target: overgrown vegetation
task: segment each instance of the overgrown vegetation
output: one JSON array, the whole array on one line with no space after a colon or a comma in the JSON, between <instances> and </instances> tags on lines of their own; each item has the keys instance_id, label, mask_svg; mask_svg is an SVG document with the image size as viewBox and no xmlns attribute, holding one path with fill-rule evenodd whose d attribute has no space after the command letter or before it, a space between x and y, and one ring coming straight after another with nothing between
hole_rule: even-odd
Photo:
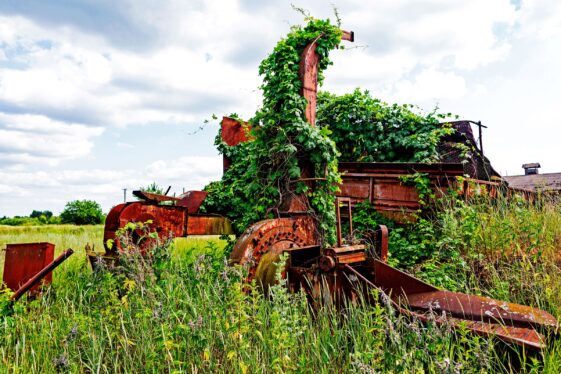
<instances>
[{"instance_id":1,"label":"overgrown vegetation","mask_svg":"<svg viewBox=\"0 0 561 374\"><path fill-rule=\"evenodd\" d=\"M60 216L55 216L51 211L47 210L41 211L37 210L33 210L29 216L0 217L0 225L15 226L27 226L50 225L69 224L86 225L93 224L93 225L102 223L105 217L99 204L92 200L76 200L67 203L63 211Z\"/></svg>"},{"instance_id":2,"label":"overgrown vegetation","mask_svg":"<svg viewBox=\"0 0 561 374\"><path fill-rule=\"evenodd\" d=\"M451 115L434 113L422 114L411 105L389 105L358 89L350 94L339 96L323 92L318 97L317 126L310 126L305 117L306 99L302 97L299 70L301 54L307 44L315 40L320 59L318 84L323 81L323 72L331 63L328 57L329 51L339 45L341 38L339 27L328 22L307 17L306 27L294 27L285 39L281 40L270 55L260 65L259 72L263 79L263 106L246 125L236 114L229 115L239 120L249 132L251 140L234 146L223 143L220 132L214 141L220 152L231 160L231 166L224 174L221 181L211 183L204 189L210 193L203 205L203 209L225 215L231 219L238 234L260 219L275 217L284 200L301 193L308 195L310 212L316 215L325 244L334 243L334 193L340 180L337 168L337 161L435 162L440 159L436 146L442 137L454 131L448 126L443 126L439 123ZM301 178L314 179L314 189L309 189L310 183L303 182ZM310 174L302 175L307 167Z\"/></svg>"},{"instance_id":3,"label":"overgrown vegetation","mask_svg":"<svg viewBox=\"0 0 561 374\"><path fill-rule=\"evenodd\" d=\"M333 197L339 177L337 171L337 152L327 130L312 126L306 121L305 112L307 101L301 94L302 85L299 74L299 65L302 52L308 43L315 41L319 62L318 84L323 81L323 71L330 65L329 52L339 45L342 33L338 26L329 21L307 17L305 27L295 26L287 36L279 42L271 54L260 63L259 73L262 77L263 105L250 121L253 141L234 147L229 147L217 138L218 149L233 160L233 165L225 174L222 180L205 188L211 195L204 207L224 213L234 220L234 225L239 233L252 223L265 218L272 218L287 198L300 194L307 195L310 211L317 216L317 225L327 242L334 242L334 226ZM311 189L301 178L317 178L315 189Z\"/></svg>"},{"instance_id":4,"label":"overgrown vegetation","mask_svg":"<svg viewBox=\"0 0 561 374\"><path fill-rule=\"evenodd\" d=\"M327 128L340 153L339 161L363 162L437 162L440 158L436 148L442 137L451 133L454 129L439 124L453 115L434 112L422 115L420 110L412 105L387 104L371 96L369 92L357 89L353 92L339 96L322 91L318 97L318 115L317 120L318 126Z\"/></svg>"},{"instance_id":5,"label":"overgrown vegetation","mask_svg":"<svg viewBox=\"0 0 561 374\"><path fill-rule=\"evenodd\" d=\"M518 348L508 349L492 340L481 338L462 330L454 331L405 319L394 313L383 301L373 307L361 301L339 310L326 307L313 313L302 294L291 295L280 285L273 288L270 299L257 292L243 293L244 269L225 266L221 249L225 243L214 239L194 242L184 239L180 247L164 243L153 249L160 259L156 271L132 250L121 271L92 273L84 257L73 257L56 272L53 288L37 301L17 303L14 309L0 318L0 371L45 372L269 372L471 372L481 373L510 371L559 373L559 341L550 338L550 349L542 356L527 356ZM558 204L533 205L518 201L492 205L485 202L469 206L458 205L428 223L441 233L446 233L430 259L411 269L427 279L426 266L433 266L433 271L442 271L447 277L435 281L447 286L457 284L459 289L540 307L558 316L561 311L559 271L553 252L559 252L560 219ZM465 262L465 271L447 271L447 262L451 259L443 253L454 248ZM195 256L191 254L190 246L197 246L196 252L211 254ZM511 227L507 236L496 228ZM392 243L392 256L397 247Z\"/></svg>"},{"instance_id":6,"label":"overgrown vegetation","mask_svg":"<svg viewBox=\"0 0 561 374\"><path fill-rule=\"evenodd\" d=\"M61 222L59 217L54 216L52 212L47 210L41 211L33 210L31 214L28 217L24 216L7 217L5 216L0 218L0 225L19 226L30 226L34 225L55 224L60 224Z\"/></svg>"},{"instance_id":7,"label":"overgrown vegetation","mask_svg":"<svg viewBox=\"0 0 561 374\"><path fill-rule=\"evenodd\" d=\"M143 187L140 187L139 190L151 193L163 195L165 192L164 187L163 187L159 185L155 183L157 182L153 182L148 185Z\"/></svg>"}]
</instances>

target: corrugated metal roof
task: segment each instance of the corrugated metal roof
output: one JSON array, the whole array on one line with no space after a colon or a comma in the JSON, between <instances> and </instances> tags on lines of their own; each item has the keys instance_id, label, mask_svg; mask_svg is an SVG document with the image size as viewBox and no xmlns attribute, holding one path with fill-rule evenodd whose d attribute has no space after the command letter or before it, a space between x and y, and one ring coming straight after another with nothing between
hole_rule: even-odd
<instances>
[{"instance_id":1,"label":"corrugated metal roof","mask_svg":"<svg viewBox=\"0 0 561 374\"><path fill-rule=\"evenodd\" d=\"M521 175L515 176L504 176L503 178L507 181L509 185L516 188L520 188L534 190L561 190L561 173L548 173L544 174Z\"/></svg>"}]
</instances>

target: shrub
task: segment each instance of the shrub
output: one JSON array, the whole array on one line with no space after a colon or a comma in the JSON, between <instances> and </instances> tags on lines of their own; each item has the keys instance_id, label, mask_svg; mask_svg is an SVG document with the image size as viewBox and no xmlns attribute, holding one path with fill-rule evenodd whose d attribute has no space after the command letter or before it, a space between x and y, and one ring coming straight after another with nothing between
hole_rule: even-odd
<instances>
[{"instance_id":1,"label":"shrub","mask_svg":"<svg viewBox=\"0 0 561 374\"><path fill-rule=\"evenodd\" d=\"M99 224L103 222L104 218L100 205L96 202L91 200L76 200L67 203L63 211L60 216L62 223L71 223L79 225L92 224Z\"/></svg>"},{"instance_id":2,"label":"shrub","mask_svg":"<svg viewBox=\"0 0 561 374\"><path fill-rule=\"evenodd\" d=\"M43 211L33 210L29 217L32 218L39 218L42 216L44 216L47 220L53 216L53 214L51 211L47 210Z\"/></svg>"},{"instance_id":3,"label":"shrub","mask_svg":"<svg viewBox=\"0 0 561 374\"><path fill-rule=\"evenodd\" d=\"M140 190L143 191L151 193L163 195L165 192L163 187L156 184L156 182L153 182L147 186L143 187L140 187Z\"/></svg>"}]
</instances>

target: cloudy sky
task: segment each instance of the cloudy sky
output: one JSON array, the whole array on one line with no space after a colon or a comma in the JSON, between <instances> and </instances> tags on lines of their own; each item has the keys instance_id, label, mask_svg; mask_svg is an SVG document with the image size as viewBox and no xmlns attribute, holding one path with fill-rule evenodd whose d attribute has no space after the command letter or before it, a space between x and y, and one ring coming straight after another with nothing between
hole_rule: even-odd
<instances>
[{"instance_id":1,"label":"cloudy sky","mask_svg":"<svg viewBox=\"0 0 561 374\"><path fill-rule=\"evenodd\" d=\"M123 199L122 188L135 189L153 181L164 186L172 185L172 192L202 188L207 182L221 177L221 161L212 144L219 123L204 123L205 119L235 112L248 119L260 104L258 65L291 26L302 22L302 16L291 8L291 2L310 11L316 17L334 17L330 2L315 0L288 1L240 0L201 1L197 0L111 0L0 0L0 215L27 215L34 209L60 212L68 200L89 198L101 203L105 211ZM428 112L437 106L443 111L455 113L466 119L480 120L489 127L484 134L485 151L498 171L510 175L521 173L521 163L539 161L543 172L561 171L559 137L561 86L561 2L557 0L381 0L373 1L335 0L346 30L355 30L354 48L332 52L335 65L327 71L324 89L342 94L361 86L387 102L415 103Z\"/></svg>"}]
</instances>

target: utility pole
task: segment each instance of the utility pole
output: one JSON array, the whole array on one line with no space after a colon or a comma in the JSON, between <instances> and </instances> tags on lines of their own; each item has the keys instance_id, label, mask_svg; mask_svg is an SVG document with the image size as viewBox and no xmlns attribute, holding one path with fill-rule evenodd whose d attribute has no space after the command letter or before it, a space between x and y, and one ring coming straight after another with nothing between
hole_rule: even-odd
<instances>
[{"instance_id":1,"label":"utility pole","mask_svg":"<svg viewBox=\"0 0 561 374\"><path fill-rule=\"evenodd\" d=\"M127 193L127 188L123 188L124 196L124 202L125 204L127 200L126 191Z\"/></svg>"}]
</instances>

